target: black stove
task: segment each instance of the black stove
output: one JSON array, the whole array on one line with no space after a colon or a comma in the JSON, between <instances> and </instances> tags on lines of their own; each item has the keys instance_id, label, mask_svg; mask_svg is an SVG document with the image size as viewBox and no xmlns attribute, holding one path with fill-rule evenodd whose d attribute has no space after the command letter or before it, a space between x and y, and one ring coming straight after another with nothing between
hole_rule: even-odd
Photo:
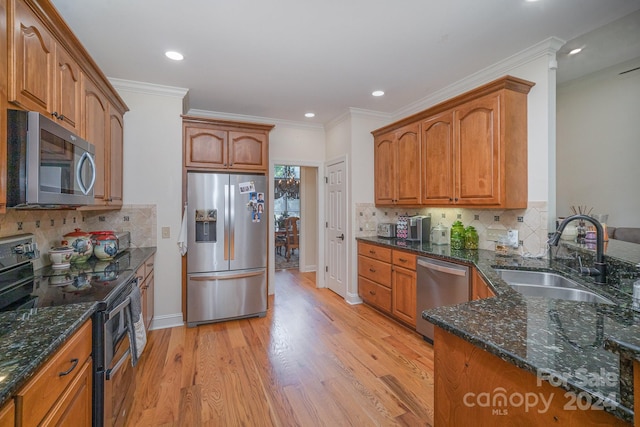
<instances>
[{"instance_id":1,"label":"black stove","mask_svg":"<svg viewBox=\"0 0 640 427\"><path fill-rule=\"evenodd\" d=\"M32 260L40 256L32 234L23 235L0 239L0 311L6 311L27 308L49 307L84 302L96 302L105 307L111 305L122 291L125 283L132 277L133 271L130 252L124 251L112 260L99 260L92 257L84 264L72 264L69 268L55 269L49 266L34 271Z\"/></svg>"}]
</instances>

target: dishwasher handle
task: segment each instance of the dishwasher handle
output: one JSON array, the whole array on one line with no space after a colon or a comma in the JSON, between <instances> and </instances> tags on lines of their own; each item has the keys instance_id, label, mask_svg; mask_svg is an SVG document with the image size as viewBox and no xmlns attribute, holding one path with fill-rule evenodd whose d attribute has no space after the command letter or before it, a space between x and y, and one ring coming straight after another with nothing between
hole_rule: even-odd
<instances>
[{"instance_id":1,"label":"dishwasher handle","mask_svg":"<svg viewBox=\"0 0 640 427\"><path fill-rule=\"evenodd\" d=\"M425 259L418 258L417 263L418 265L429 269L449 274L460 276L466 276L468 270L464 267L451 267L433 263L428 261Z\"/></svg>"}]
</instances>

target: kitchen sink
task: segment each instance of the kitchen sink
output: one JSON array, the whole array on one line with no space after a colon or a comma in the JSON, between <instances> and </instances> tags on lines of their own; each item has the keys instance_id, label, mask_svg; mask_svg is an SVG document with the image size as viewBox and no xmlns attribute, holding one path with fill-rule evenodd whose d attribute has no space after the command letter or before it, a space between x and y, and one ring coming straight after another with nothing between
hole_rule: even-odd
<instances>
[{"instance_id":1,"label":"kitchen sink","mask_svg":"<svg viewBox=\"0 0 640 427\"><path fill-rule=\"evenodd\" d=\"M549 272L496 269L497 274L516 291L525 296L543 297L566 300L592 302L608 304L613 304L613 302L589 290L575 281L555 273Z\"/></svg>"}]
</instances>

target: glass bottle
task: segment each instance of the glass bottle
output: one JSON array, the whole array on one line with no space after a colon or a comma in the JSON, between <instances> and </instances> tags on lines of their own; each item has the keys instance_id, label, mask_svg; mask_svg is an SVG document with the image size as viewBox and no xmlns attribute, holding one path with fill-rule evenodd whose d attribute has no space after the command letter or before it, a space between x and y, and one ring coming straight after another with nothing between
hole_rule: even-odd
<instances>
[{"instance_id":1,"label":"glass bottle","mask_svg":"<svg viewBox=\"0 0 640 427\"><path fill-rule=\"evenodd\" d=\"M479 243L479 237L476 229L472 226L468 226L465 230L464 235L465 245L465 249L472 250L477 250Z\"/></svg>"},{"instance_id":2,"label":"glass bottle","mask_svg":"<svg viewBox=\"0 0 640 427\"><path fill-rule=\"evenodd\" d=\"M451 230L451 249L464 249L465 245L464 234L464 226L459 220L453 223Z\"/></svg>"}]
</instances>

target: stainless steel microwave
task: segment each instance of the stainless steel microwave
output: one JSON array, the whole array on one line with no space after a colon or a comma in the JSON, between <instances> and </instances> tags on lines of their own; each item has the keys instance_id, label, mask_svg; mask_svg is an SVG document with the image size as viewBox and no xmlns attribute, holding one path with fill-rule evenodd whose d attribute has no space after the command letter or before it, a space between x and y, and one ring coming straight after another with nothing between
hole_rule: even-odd
<instances>
[{"instance_id":1,"label":"stainless steel microwave","mask_svg":"<svg viewBox=\"0 0 640 427\"><path fill-rule=\"evenodd\" d=\"M95 147L59 124L37 112L30 112L14 110L7 110L7 207L68 207L94 204L94 187L96 176Z\"/></svg>"}]
</instances>

